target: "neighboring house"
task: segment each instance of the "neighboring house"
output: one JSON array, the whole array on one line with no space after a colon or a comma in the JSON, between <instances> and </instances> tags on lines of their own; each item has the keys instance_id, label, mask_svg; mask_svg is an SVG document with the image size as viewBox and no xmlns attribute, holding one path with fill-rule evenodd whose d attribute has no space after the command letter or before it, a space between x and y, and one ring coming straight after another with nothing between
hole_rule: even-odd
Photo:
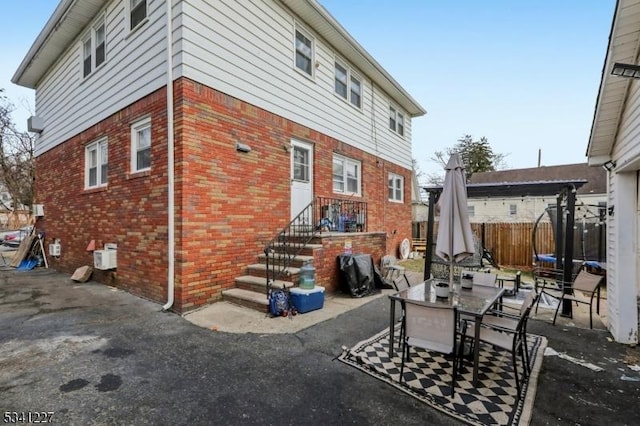
<instances>
[{"instance_id":1,"label":"neighboring house","mask_svg":"<svg viewBox=\"0 0 640 426\"><path fill-rule=\"evenodd\" d=\"M608 171L607 261L607 286L608 326L616 341L631 344L638 343L638 298L640 287L640 222L640 194L639 181L640 159L640 88L638 56L638 47L640 43L640 0L618 0L612 24L587 151L588 163L599 168L603 165ZM620 74L620 70L624 70L623 76L613 74Z\"/></svg>"},{"instance_id":2,"label":"neighboring house","mask_svg":"<svg viewBox=\"0 0 640 426\"><path fill-rule=\"evenodd\" d=\"M411 192L413 232L411 236L416 238L425 239L424 230L424 224L428 218L428 206L422 197L422 189L418 181L417 174L416 176L415 169L412 173Z\"/></svg>"},{"instance_id":3,"label":"neighboring house","mask_svg":"<svg viewBox=\"0 0 640 426\"><path fill-rule=\"evenodd\" d=\"M199 0L138 0L84 1L62 0L14 75L13 82L36 90L36 115L29 120L31 130L41 132L36 142L38 199L46 213L37 226L46 229L48 239L60 241L60 256L51 259L52 267L69 272L92 262L92 242L98 250L106 243L117 243L117 270L93 272L95 277L182 312L218 300L256 260L266 246L304 206L320 197L366 203L366 233L349 234L353 252L372 253L376 260L386 253L395 253L402 238L411 236L411 120L426 111L375 61L316 0L203 1ZM336 256L347 244L327 238L315 259L317 283L336 290Z\"/></svg>"},{"instance_id":4,"label":"neighboring house","mask_svg":"<svg viewBox=\"0 0 640 426\"><path fill-rule=\"evenodd\" d=\"M599 216L606 206L606 172L600 168L589 167L587 163L553 166L544 166L533 168L502 170L490 172L474 173L469 180L469 184L509 184L519 182L545 182L558 181L585 180L588 182L578 189L576 195L576 220L585 215L589 217ZM469 196L468 205L470 220L475 223L506 222L535 222L542 216L541 221L549 221L548 215L543 215L548 206L556 206L556 196L507 196L475 197Z\"/></svg>"}]
</instances>

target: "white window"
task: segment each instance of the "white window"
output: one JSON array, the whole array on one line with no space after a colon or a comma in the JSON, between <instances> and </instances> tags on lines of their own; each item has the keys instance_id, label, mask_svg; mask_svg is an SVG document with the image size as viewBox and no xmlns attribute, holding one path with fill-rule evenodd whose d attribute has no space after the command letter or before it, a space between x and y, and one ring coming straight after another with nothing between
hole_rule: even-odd
<instances>
[{"instance_id":1,"label":"white window","mask_svg":"<svg viewBox=\"0 0 640 426\"><path fill-rule=\"evenodd\" d=\"M390 172L388 180L388 197L390 201L399 202L403 202L403 196L404 180L403 176L398 175Z\"/></svg>"},{"instance_id":2,"label":"white window","mask_svg":"<svg viewBox=\"0 0 640 426\"><path fill-rule=\"evenodd\" d=\"M475 206L473 205L469 205L467 206L468 210L468 213L469 217L474 217L475 215Z\"/></svg>"},{"instance_id":3,"label":"white window","mask_svg":"<svg viewBox=\"0 0 640 426\"><path fill-rule=\"evenodd\" d=\"M301 30L296 28L295 33L295 67L309 76L313 76L313 66L314 50L313 39Z\"/></svg>"},{"instance_id":4,"label":"white window","mask_svg":"<svg viewBox=\"0 0 640 426\"><path fill-rule=\"evenodd\" d=\"M133 30L143 22L147 17L147 0L128 0L129 4L129 19L130 25L129 29Z\"/></svg>"},{"instance_id":5,"label":"white window","mask_svg":"<svg viewBox=\"0 0 640 426\"><path fill-rule=\"evenodd\" d=\"M82 71L83 77L87 77L96 69L106 61L106 32L104 20L102 16L98 21L86 35L82 40L82 56L83 60L82 65Z\"/></svg>"},{"instance_id":6,"label":"white window","mask_svg":"<svg viewBox=\"0 0 640 426\"><path fill-rule=\"evenodd\" d=\"M131 171L135 173L136 172L147 170L151 168L151 120L149 117L134 123L131 127Z\"/></svg>"},{"instance_id":7,"label":"white window","mask_svg":"<svg viewBox=\"0 0 640 426\"><path fill-rule=\"evenodd\" d=\"M108 150L107 139L103 138L86 146L85 151L85 187L86 189L104 186L107 184L108 168Z\"/></svg>"},{"instance_id":8,"label":"white window","mask_svg":"<svg viewBox=\"0 0 640 426\"><path fill-rule=\"evenodd\" d=\"M516 215L517 215L517 205L515 204L510 204L509 207L509 214L513 216Z\"/></svg>"},{"instance_id":9,"label":"white window","mask_svg":"<svg viewBox=\"0 0 640 426\"><path fill-rule=\"evenodd\" d=\"M351 70L345 65L337 61L336 60L335 65L334 79L335 81L335 93L339 96L348 101L357 108L361 108L361 81L359 77L353 74Z\"/></svg>"},{"instance_id":10,"label":"white window","mask_svg":"<svg viewBox=\"0 0 640 426\"><path fill-rule=\"evenodd\" d=\"M333 189L334 193L357 195L361 195L361 163L358 161L334 154L333 163Z\"/></svg>"},{"instance_id":11,"label":"white window","mask_svg":"<svg viewBox=\"0 0 640 426\"><path fill-rule=\"evenodd\" d=\"M404 135L404 117L402 113L392 106L391 105L389 110L390 114L389 116L390 120L390 129L402 136Z\"/></svg>"}]
</instances>

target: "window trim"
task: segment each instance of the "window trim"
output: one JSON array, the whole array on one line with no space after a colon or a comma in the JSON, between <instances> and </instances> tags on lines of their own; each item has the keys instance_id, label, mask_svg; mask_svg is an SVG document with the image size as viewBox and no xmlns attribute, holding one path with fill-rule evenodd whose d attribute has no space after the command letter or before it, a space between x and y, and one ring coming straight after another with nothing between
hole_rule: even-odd
<instances>
[{"instance_id":1,"label":"window trim","mask_svg":"<svg viewBox=\"0 0 640 426\"><path fill-rule=\"evenodd\" d=\"M337 161L342 161L343 165L343 178L342 182L344 186L344 190L342 191L336 190L334 177L332 172L332 193L353 196L362 196L362 162L358 160L335 153L334 152L332 160L332 170L333 168L333 164ZM357 192L352 192L348 191L348 185L347 166L350 165L357 165Z\"/></svg>"},{"instance_id":2,"label":"window trim","mask_svg":"<svg viewBox=\"0 0 640 426\"><path fill-rule=\"evenodd\" d=\"M151 130L151 117L147 116L132 123L130 127L130 169L131 173L140 173L151 169L151 157L149 167L137 168L137 155L139 151L138 146L139 139L138 138L139 132L147 128L149 129L149 144L150 158L151 156L151 149L153 145Z\"/></svg>"},{"instance_id":3,"label":"window trim","mask_svg":"<svg viewBox=\"0 0 640 426\"><path fill-rule=\"evenodd\" d=\"M334 94L354 108L362 111L363 95L363 82L361 77L353 71L352 67L348 66L346 62L336 57L334 60L334 70L333 74L334 82ZM338 81L336 73L338 66L346 71L345 72L346 82L343 83L345 86L346 91L345 96L338 92L336 85ZM354 79L358 83L359 89L359 104L355 104L353 101L354 94L353 87L353 83Z\"/></svg>"},{"instance_id":4,"label":"window trim","mask_svg":"<svg viewBox=\"0 0 640 426\"><path fill-rule=\"evenodd\" d=\"M103 14L95 20L90 29L86 31L80 42L81 74L83 79L87 79L103 66L107 61L107 29L105 15ZM103 45L102 62L97 64L98 51L99 45L97 45L97 33L100 28L103 28L103 41L101 44ZM87 42L89 47L89 56L87 57L85 49ZM89 58L88 71L86 62Z\"/></svg>"},{"instance_id":5,"label":"window trim","mask_svg":"<svg viewBox=\"0 0 640 426\"><path fill-rule=\"evenodd\" d=\"M131 0L125 0L126 22L126 27L129 33L133 33L134 32L145 24L149 19L149 0L142 0L143 3L145 3L145 14L144 18L139 21L135 26L132 26L132 13L133 11L131 7Z\"/></svg>"},{"instance_id":6,"label":"window trim","mask_svg":"<svg viewBox=\"0 0 640 426\"><path fill-rule=\"evenodd\" d=\"M85 148L84 186L85 190L106 187L108 184L108 138L105 136L94 141L86 145ZM96 151L96 185L91 185L90 180L90 172L91 168L89 152ZM103 165L102 160L102 147L106 146L106 158L107 162ZM105 165L107 166L106 176L103 176L102 166Z\"/></svg>"},{"instance_id":7,"label":"window trim","mask_svg":"<svg viewBox=\"0 0 640 426\"><path fill-rule=\"evenodd\" d=\"M405 122L405 114L400 111L400 110L390 102L389 107L389 128L394 132L403 138L405 135L405 131L406 127Z\"/></svg>"},{"instance_id":8,"label":"window trim","mask_svg":"<svg viewBox=\"0 0 640 426\"><path fill-rule=\"evenodd\" d=\"M388 186L387 184L388 192L388 201L398 203L404 203L404 176L397 174L398 173L389 172L388 179ZM398 188L394 185L399 181L400 183L400 188ZM400 190L399 194L400 198L396 198L398 194L396 192ZM389 191L392 191L393 196L389 196ZM391 186L393 181L393 187Z\"/></svg>"},{"instance_id":9,"label":"window trim","mask_svg":"<svg viewBox=\"0 0 640 426\"><path fill-rule=\"evenodd\" d=\"M296 71L307 78L315 79L315 68L316 45L315 39L310 32L303 28L297 23L296 23L294 27L293 38L293 66ZM299 33L310 41L310 50L311 50L309 59L310 65L310 73L308 73L304 70L298 66L297 59L298 52L297 43L298 40L297 35Z\"/></svg>"}]
</instances>

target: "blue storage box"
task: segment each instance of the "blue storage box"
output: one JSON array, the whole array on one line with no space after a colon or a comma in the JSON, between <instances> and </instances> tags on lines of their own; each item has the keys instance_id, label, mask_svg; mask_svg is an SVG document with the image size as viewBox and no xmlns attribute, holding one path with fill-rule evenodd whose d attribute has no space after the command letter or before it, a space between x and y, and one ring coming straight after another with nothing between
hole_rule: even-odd
<instances>
[{"instance_id":1,"label":"blue storage box","mask_svg":"<svg viewBox=\"0 0 640 426\"><path fill-rule=\"evenodd\" d=\"M313 289L290 288L290 298L293 305L299 313L303 313L323 308L324 301L324 287L315 285Z\"/></svg>"}]
</instances>

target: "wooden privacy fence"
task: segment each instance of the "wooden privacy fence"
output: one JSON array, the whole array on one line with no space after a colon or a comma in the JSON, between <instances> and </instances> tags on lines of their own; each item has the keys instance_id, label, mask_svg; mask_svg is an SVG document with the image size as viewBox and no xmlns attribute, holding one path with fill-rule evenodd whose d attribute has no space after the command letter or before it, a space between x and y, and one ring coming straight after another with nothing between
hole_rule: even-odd
<instances>
[{"instance_id":1,"label":"wooden privacy fence","mask_svg":"<svg viewBox=\"0 0 640 426\"><path fill-rule=\"evenodd\" d=\"M490 251L499 265L504 266L513 266L525 269L532 267L534 253L532 240L534 223L485 223L484 228L484 248ZM546 253L553 253L555 248L554 232L551 223L539 223L537 227L535 247L539 254ZM472 228L477 237L482 241L482 230L483 224L473 223Z\"/></svg>"},{"instance_id":2,"label":"wooden privacy fence","mask_svg":"<svg viewBox=\"0 0 640 426\"><path fill-rule=\"evenodd\" d=\"M499 265L504 266L511 266L526 270L532 267L534 254L532 240L534 223L484 223L484 248L490 251ZM551 223L539 223L536 232L536 242L535 246L538 254L555 252L554 232ZM426 238L426 223L414 223L414 235L418 234L422 238ZM483 241L482 223L471 223L472 228L479 241ZM434 239L437 234L438 223L436 222L434 228Z\"/></svg>"}]
</instances>

